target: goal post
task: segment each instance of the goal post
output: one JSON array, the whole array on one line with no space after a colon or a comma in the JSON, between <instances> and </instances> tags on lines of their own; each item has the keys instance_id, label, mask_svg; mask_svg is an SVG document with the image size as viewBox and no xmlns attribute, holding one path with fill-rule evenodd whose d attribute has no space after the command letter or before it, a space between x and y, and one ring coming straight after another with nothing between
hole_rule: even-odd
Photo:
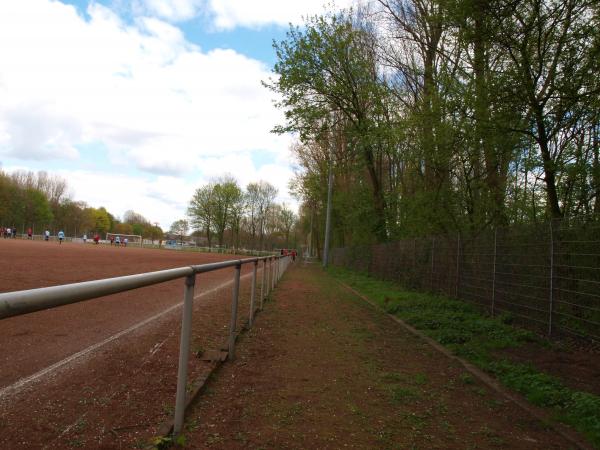
<instances>
[{"instance_id":1,"label":"goal post","mask_svg":"<svg viewBox=\"0 0 600 450\"><path fill-rule=\"evenodd\" d=\"M106 233L106 241L112 241L116 242L116 238L119 237L120 244L123 245L124 243L124 239L127 238L127 245L133 245L137 246L142 247L143 243L142 235L136 235L116 233Z\"/></svg>"}]
</instances>

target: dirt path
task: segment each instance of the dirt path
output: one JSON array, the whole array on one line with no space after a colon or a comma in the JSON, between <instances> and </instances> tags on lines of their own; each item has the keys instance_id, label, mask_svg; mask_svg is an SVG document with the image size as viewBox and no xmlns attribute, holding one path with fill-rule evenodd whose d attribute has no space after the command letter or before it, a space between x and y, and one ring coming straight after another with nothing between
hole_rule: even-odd
<instances>
[{"instance_id":1,"label":"dirt path","mask_svg":"<svg viewBox=\"0 0 600 450\"><path fill-rule=\"evenodd\" d=\"M569 443L502 397L486 388L455 363L450 361L339 286L315 267L297 266L287 273L251 330L239 341L236 360L223 366L188 415L185 434L188 448L445 448L492 448L535 449L570 448Z\"/></svg>"}]
</instances>

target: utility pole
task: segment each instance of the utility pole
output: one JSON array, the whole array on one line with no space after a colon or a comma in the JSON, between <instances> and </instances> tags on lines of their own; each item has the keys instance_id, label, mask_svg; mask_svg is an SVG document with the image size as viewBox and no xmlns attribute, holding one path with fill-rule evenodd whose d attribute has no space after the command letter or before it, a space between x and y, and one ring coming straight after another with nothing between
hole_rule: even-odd
<instances>
[{"instance_id":1,"label":"utility pole","mask_svg":"<svg viewBox=\"0 0 600 450\"><path fill-rule=\"evenodd\" d=\"M330 141L328 143L329 156L328 167L328 191L327 200L326 221L324 245L323 267L327 268L329 260L330 234L331 234L331 220L332 198L333 176L333 171L332 162L333 156L334 134L335 131L333 130Z\"/></svg>"}]
</instances>

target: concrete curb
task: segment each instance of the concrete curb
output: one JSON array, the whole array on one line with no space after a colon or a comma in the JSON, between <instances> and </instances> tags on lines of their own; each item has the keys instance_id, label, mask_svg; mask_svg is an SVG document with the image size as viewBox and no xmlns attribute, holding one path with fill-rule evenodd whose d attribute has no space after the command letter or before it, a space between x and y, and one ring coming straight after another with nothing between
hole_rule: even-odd
<instances>
[{"instance_id":1,"label":"concrete curb","mask_svg":"<svg viewBox=\"0 0 600 450\"><path fill-rule=\"evenodd\" d=\"M459 363L469 372L490 388L494 390L535 418L546 424L553 430L559 434L578 448L585 450L594 450L593 447L571 429L564 425L557 422L545 411L529 403L522 397L509 390L499 383L497 380L465 360L453 354L449 350L421 332L394 315L388 313L382 308L374 302L351 287L340 281L336 280L343 288L361 299L378 311L384 314L394 321L407 331L423 340L436 350L444 355L448 358Z\"/></svg>"}]
</instances>

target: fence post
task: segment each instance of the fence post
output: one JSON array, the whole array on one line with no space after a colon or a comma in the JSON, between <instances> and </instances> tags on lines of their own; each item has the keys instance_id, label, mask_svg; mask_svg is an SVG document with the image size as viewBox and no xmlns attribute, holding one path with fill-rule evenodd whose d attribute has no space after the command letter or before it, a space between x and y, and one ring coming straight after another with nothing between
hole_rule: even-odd
<instances>
[{"instance_id":1,"label":"fence post","mask_svg":"<svg viewBox=\"0 0 600 450\"><path fill-rule=\"evenodd\" d=\"M251 291L250 310L249 323L249 327L253 326L255 307L256 280L258 261L255 261L253 265L253 270L251 286Z\"/></svg>"},{"instance_id":2,"label":"fence post","mask_svg":"<svg viewBox=\"0 0 600 450\"><path fill-rule=\"evenodd\" d=\"M267 267L267 260L263 258L263 271L262 275L261 292L260 309L262 310L263 308L265 296L265 286Z\"/></svg>"},{"instance_id":3,"label":"fence post","mask_svg":"<svg viewBox=\"0 0 600 450\"><path fill-rule=\"evenodd\" d=\"M554 289L554 244L553 221L551 218L550 223L550 267L549 290L549 312L548 331L548 335L551 336L553 323L552 322L553 317Z\"/></svg>"},{"instance_id":4,"label":"fence post","mask_svg":"<svg viewBox=\"0 0 600 450\"><path fill-rule=\"evenodd\" d=\"M270 292L271 280L270 282L271 268L271 258L267 258L267 262L266 271L267 269L266 276L266 291L265 296L268 297Z\"/></svg>"},{"instance_id":5,"label":"fence post","mask_svg":"<svg viewBox=\"0 0 600 450\"><path fill-rule=\"evenodd\" d=\"M182 431L184 420L186 393L188 362L190 344L192 317L192 311L194 291L195 279L196 275L194 274L186 277L185 281L184 300L181 331L179 361L177 386L174 425L174 435L178 435Z\"/></svg>"},{"instance_id":6,"label":"fence post","mask_svg":"<svg viewBox=\"0 0 600 450\"><path fill-rule=\"evenodd\" d=\"M495 295L496 273L497 251L497 226L494 233L494 242L493 265L493 269L492 286L491 309L491 314L493 318L495 311Z\"/></svg>"},{"instance_id":7,"label":"fence post","mask_svg":"<svg viewBox=\"0 0 600 450\"><path fill-rule=\"evenodd\" d=\"M434 281L434 267L435 247L435 237L433 237L432 240L431 259L431 275L430 279L431 291L434 292L433 279Z\"/></svg>"},{"instance_id":8,"label":"fence post","mask_svg":"<svg viewBox=\"0 0 600 450\"><path fill-rule=\"evenodd\" d=\"M455 298L459 299L459 294L460 272L460 248L461 243L460 236L460 231L457 235L457 248L456 269L456 277L455 294Z\"/></svg>"},{"instance_id":9,"label":"fence post","mask_svg":"<svg viewBox=\"0 0 600 450\"><path fill-rule=\"evenodd\" d=\"M413 241L413 275L412 273L413 279L413 287L417 286L416 280L417 276L416 277L417 271L417 265L416 261L417 257L417 238L414 238Z\"/></svg>"},{"instance_id":10,"label":"fence post","mask_svg":"<svg viewBox=\"0 0 600 450\"><path fill-rule=\"evenodd\" d=\"M232 307L230 325L230 329L228 351L228 360L233 360L235 357L235 337L237 318L237 313L239 294L240 277L241 269L241 264L235 265L234 283L232 301Z\"/></svg>"}]
</instances>

